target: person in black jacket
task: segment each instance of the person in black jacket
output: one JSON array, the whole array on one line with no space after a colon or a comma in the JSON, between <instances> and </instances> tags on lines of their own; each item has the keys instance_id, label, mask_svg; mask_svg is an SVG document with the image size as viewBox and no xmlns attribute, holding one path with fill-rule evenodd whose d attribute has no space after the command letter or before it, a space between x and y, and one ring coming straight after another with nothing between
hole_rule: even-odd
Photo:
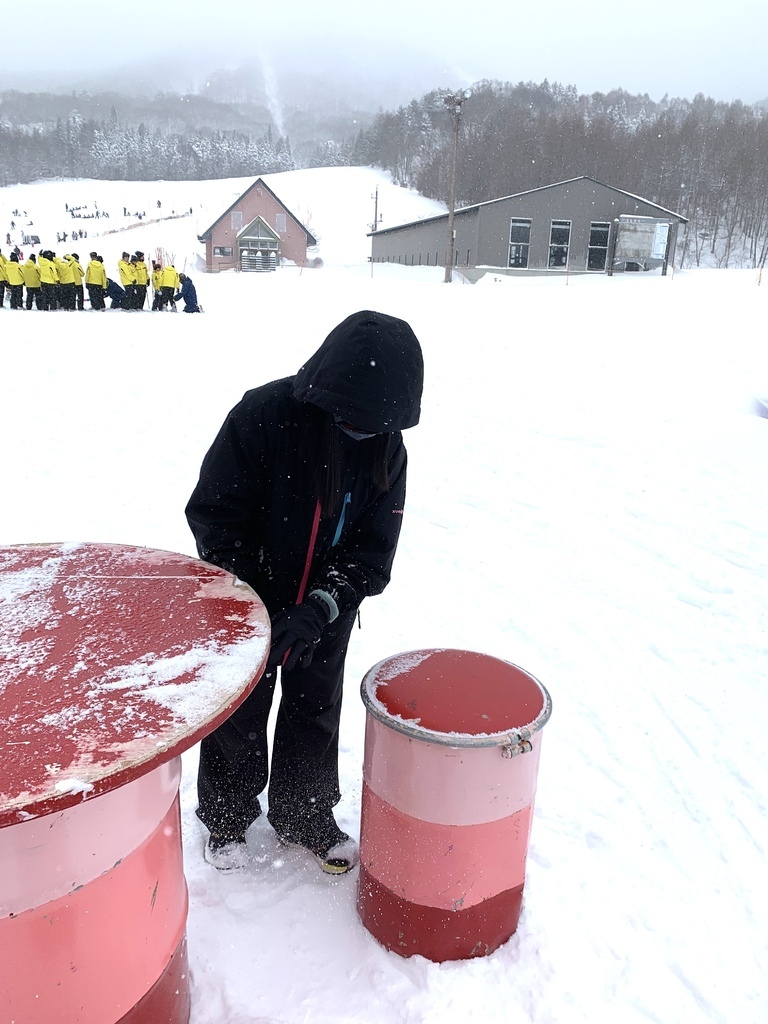
<instances>
[{"instance_id":1,"label":"person in black jacket","mask_svg":"<svg viewBox=\"0 0 768 1024\"><path fill-rule=\"evenodd\" d=\"M400 431L419 422L424 365L418 340L406 321L372 311L360 311L338 325L296 375L250 390L229 414L205 459L186 513L201 559L225 568L253 587L265 604L272 621L272 642L266 673L246 700L221 727L202 741L198 779L198 815L211 833L205 849L206 860L225 871L247 863L245 832L261 812L259 797L269 779L269 820L282 842L311 850L327 873L347 872L357 861L357 845L337 826L332 809L339 800L338 741L345 656L354 620L363 598L380 593L388 583L400 531L405 496L406 454ZM279 665L282 693L275 729L270 773L268 769L267 724Z\"/></svg>"}]
</instances>

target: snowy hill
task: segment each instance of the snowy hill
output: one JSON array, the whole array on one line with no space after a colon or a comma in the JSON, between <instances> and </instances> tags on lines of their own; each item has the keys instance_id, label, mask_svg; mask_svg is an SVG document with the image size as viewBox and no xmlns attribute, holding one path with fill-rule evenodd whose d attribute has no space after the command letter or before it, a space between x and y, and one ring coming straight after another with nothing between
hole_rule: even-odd
<instances>
[{"instance_id":1,"label":"snowy hill","mask_svg":"<svg viewBox=\"0 0 768 1024\"><path fill-rule=\"evenodd\" d=\"M370 267L367 261L375 186L386 226L435 212L436 206L369 170L346 168L270 176L269 185L318 238L322 269L194 276L205 315L0 312L0 472L3 483L0 542L87 540L141 544L195 554L182 511L222 417L248 388L295 371L336 323L355 309L377 308L410 321L424 348L426 376L422 423L408 432L409 493L392 583L382 596L366 602L350 647L342 728L340 824L354 834L359 828L364 711L357 690L363 673L385 656L422 647L469 647L513 661L540 678L553 696L553 717L546 725L522 919L515 937L490 957L441 965L389 954L362 928L355 911L355 877L324 877L302 854L282 850L262 818L248 836L253 863L244 875L222 876L201 859L205 834L194 816L196 750L184 755L182 802L194 1024L724 1024L768 1021L765 969L768 955L762 883L768 840L766 592L768 588L768 421L751 414L755 397L768 395L768 281L752 271L691 271L676 274L500 279L444 286L440 268ZM44 245L57 249L56 232L72 228L64 203L110 213L90 220L80 256L96 245L112 270L122 249L165 250L190 270L201 252L196 237L251 181L183 183L57 181L0 190L2 241L14 209L24 210Z\"/></svg>"},{"instance_id":2,"label":"snowy hill","mask_svg":"<svg viewBox=\"0 0 768 1024\"><path fill-rule=\"evenodd\" d=\"M116 263L124 249L154 254L159 250L172 254L178 270L204 268L204 247L196 240L254 181L251 177L189 182L118 182L87 179L32 183L0 189L0 248L7 255L12 244L32 252L39 248L24 243L24 236L38 235L41 246L61 253L75 250L81 256L94 249L103 255L108 276L114 276ZM366 263L371 243L366 237L374 216L374 190L379 189L380 226L390 226L444 212L444 205L393 185L388 174L368 168L318 168L263 176L270 188L319 241L313 253L332 266ZM72 232L85 231L85 237L73 239ZM66 232L66 241L58 240Z\"/></svg>"}]
</instances>

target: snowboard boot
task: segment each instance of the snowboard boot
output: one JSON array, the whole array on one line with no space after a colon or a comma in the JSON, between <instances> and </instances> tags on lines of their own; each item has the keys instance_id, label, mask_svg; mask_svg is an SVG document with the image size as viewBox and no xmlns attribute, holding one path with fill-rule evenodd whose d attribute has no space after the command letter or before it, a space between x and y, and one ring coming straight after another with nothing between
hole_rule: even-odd
<instances>
[{"instance_id":1,"label":"snowboard boot","mask_svg":"<svg viewBox=\"0 0 768 1024\"><path fill-rule=\"evenodd\" d=\"M222 872L241 870L246 867L249 859L245 836L244 834L236 836L227 835L227 836L211 833L206 844L204 852L204 859L210 864Z\"/></svg>"},{"instance_id":2,"label":"snowboard boot","mask_svg":"<svg viewBox=\"0 0 768 1024\"><path fill-rule=\"evenodd\" d=\"M359 845L347 834L340 829L331 810L311 815L311 818L297 825L283 825L279 822L271 821L280 842L290 848L306 850L314 856L323 871L329 874L343 874L349 872L359 861Z\"/></svg>"}]
</instances>

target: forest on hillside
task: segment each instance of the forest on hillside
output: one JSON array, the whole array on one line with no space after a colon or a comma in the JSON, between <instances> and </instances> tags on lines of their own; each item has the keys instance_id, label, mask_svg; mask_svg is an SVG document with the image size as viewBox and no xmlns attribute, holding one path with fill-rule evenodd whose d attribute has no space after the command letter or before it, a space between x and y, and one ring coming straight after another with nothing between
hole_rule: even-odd
<instances>
[{"instance_id":1,"label":"forest on hillside","mask_svg":"<svg viewBox=\"0 0 768 1024\"><path fill-rule=\"evenodd\" d=\"M619 90L606 94L579 95L574 88L551 84L479 82L463 105L457 157L456 205L468 205L584 175L639 195L689 218L679 253L684 265L764 266L768 247L768 111L738 102L722 103L698 94L693 100L667 99L657 102ZM382 113L340 153L340 162L374 164L389 170L395 180L432 198L448 201L453 139L452 121L444 103L445 91L435 91L395 111Z\"/></svg>"},{"instance_id":2,"label":"forest on hillside","mask_svg":"<svg viewBox=\"0 0 768 1024\"><path fill-rule=\"evenodd\" d=\"M763 266L768 252L768 112L760 107L708 98L652 100L620 90L586 95L559 84L485 81L476 84L463 104L457 159L457 205L468 205L584 175L644 197L689 219L678 253L684 265ZM397 183L439 200L448 201L454 132L442 90L434 90L400 108L375 114L349 110L291 109L280 111L285 135L276 131L272 114L262 102L227 103L200 96L157 95L152 101L106 94L101 96L0 93L0 185L51 177L85 177L133 180L196 180L264 174L305 166L370 165L387 169ZM298 153L288 128L293 127L300 138Z\"/></svg>"}]
</instances>

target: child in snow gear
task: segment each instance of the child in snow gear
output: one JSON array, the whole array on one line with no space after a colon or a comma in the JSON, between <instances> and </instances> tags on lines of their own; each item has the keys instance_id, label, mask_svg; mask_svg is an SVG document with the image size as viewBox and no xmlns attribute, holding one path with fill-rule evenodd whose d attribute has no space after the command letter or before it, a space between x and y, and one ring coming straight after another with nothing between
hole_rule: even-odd
<instances>
[{"instance_id":1,"label":"child in snow gear","mask_svg":"<svg viewBox=\"0 0 768 1024\"><path fill-rule=\"evenodd\" d=\"M206 457L186 512L201 558L227 569L252 586L265 603L272 620L272 643L267 670L252 693L224 724L202 741L198 781L198 816L210 831L205 858L223 870L241 867L247 862L246 830L261 813L259 798L269 779L269 820L281 841L313 852L325 872L344 873L357 863L357 845L337 826L332 809L339 802L338 741L345 657L353 623L363 598L380 593L388 583L400 530L405 493L406 455L400 431L418 423L424 368L419 343L407 322L380 313L362 310L342 321L296 375L250 390L228 416ZM282 694L275 730L271 769L268 774L267 724L279 666Z\"/></svg>"}]
</instances>

